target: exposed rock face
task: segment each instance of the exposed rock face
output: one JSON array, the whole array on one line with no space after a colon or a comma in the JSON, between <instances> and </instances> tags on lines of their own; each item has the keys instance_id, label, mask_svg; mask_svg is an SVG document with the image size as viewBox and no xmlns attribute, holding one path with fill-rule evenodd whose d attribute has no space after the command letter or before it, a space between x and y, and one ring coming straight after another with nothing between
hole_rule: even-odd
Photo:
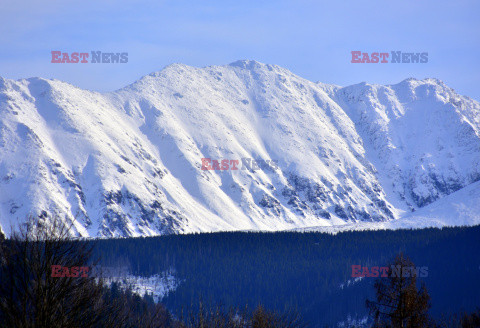
<instances>
[{"instance_id":1,"label":"exposed rock face","mask_svg":"<svg viewBox=\"0 0 480 328\"><path fill-rule=\"evenodd\" d=\"M8 233L10 226L30 215L44 214L46 220L55 215L74 222L75 234L86 236L136 236L183 232L246 229L275 230L348 223L386 221L434 202L480 179L480 104L472 99L458 95L440 81L408 79L396 85L384 86L363 83L344 88L307 81L280 67L251 61L239 61L226 66L197 68L176 64L149 75L118 91L102 94L79 89L64 82L37 78L15 81L0 78L0 221L3 231ZM238 160L239 169L202 170L202 158ZM250 159L258 165L245 168L245 159Z\"/></svg>"}]
</instances>

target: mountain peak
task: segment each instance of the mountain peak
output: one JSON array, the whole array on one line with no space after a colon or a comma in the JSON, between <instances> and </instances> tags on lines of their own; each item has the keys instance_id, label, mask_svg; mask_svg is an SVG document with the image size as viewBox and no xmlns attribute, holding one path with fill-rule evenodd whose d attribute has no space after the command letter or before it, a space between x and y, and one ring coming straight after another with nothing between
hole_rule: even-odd
<instances>
[{"instance_id":1,"label":"mountain peak","mask_svg":"<svg viewBox=\"0 0 480 328\"><path fill-rule=\"evenodd\" d=\"M252 69L266 66L267 65L254 60L237 60L237 61L230 63L228 66L244 68L245 69Z\"/></svg>"},{"instance_id":2,"label":"mountain peak","mask_svg":"<svg viewBox=\"0 0 480 328\"><path fill-rule=\"evenodd\" d=\"M135 236L167 233L227 230L278 230L312 226L328 226L356 222L380 222L399 217L401 213L430 204L480 178L480 126L477 102L464 101L460 112L445 106L444 88L416 83L438 83L436 79L408 79L398 85L386 86L363 83L341 89L308 81L278 66L265 64L252 60L240 60L229 65L198 68L181 64L173 64L146 76L118 92L103 94L86 92L64 85L59 81L36 78L18 81L1 79L0 109L6 109L0 119L0 225L6 227L29 214L46 212L49 216L58 215L74 222L79 234L94 236Z\"/></svg>"},{"instance_id":3,"label":"mountain peak","mask_svg":"<svg viewBox=\"0 0 480 328\"><path fill-rule=\"evenodd\" d=\"M405 84L417 86L417 85L426 84L432 84L444 87L447 87L445 83L441 80L437 78L432 78L430 77L422 79L418 79L413 77L410 77L405 79L398 83L396 84L400 85Z\"/></svg>"}]
</instances>

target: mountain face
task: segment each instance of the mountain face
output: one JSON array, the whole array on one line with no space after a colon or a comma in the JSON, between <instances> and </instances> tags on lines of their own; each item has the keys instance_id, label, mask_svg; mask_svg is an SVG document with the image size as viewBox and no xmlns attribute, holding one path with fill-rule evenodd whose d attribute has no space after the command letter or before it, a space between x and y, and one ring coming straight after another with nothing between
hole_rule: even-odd
<instances>
[{"instance_id":1,"label":"mountain face","mask_svg":"<svg viewBox=\"0 0 480 328\"><path fill-rule=\"evenodd\" d=\"M251 61L239 61L229 65L197 68L176 64L144 77L131 85L111 93L100 93L83 90L61 81L33 78L15 81L0 78L0 223L4 233L31 214L47 221L56 216L73 223L73 234L85 236L135 236L185 232L231 230L280 230L316 226L333 226L358 222L383 222L398 218L447 196L480 179L480 103L459 95L439 80L431 79L420 80L408 79L396 85L381 86L363 83L343 88L305 80L280 67Z\"/></svg>"}]
</instances>

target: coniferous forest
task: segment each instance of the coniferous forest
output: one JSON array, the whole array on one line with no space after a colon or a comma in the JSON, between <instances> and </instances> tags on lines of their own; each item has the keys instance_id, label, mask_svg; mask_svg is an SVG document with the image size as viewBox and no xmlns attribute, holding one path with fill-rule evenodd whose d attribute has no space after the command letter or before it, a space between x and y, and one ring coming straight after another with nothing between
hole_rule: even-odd
<instances>
[{"instance_id":1,"label":"coniferous forest","mask_svg":"<svg viewBox=\"0 0 480 328\"><path fill-rule=\"evenodd\" d=\"M376 278L366 277L359 279L352 278L352 264L364 267L385 266L399 253L406 254L417 267L428 267L427 276L417 278L418 283L424 283L431 297L430 315L437 320L459 313L475 311L480 305L480 226L436 229L384 231L352 231L333 234L310 232L281 232L271 233L231 232L101 240L92 241L95 245L95 256L106 266L127 266L133 275L149 276L171 270L179 282L179 286L160 301L175 315L195 310L200 302L210 307L239 308L246 307L253 309L260 305L280 313L297 312L309 326L332 326L349 318L359 320L369 315L365 305L366 299L374 297L374 283Z\"/></svg>"}]
</instances>

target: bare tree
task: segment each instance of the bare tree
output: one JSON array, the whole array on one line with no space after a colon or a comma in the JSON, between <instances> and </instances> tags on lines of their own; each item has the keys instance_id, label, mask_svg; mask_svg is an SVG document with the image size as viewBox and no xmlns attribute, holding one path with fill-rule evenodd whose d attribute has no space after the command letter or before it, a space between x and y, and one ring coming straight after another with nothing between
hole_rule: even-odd
<instances>
[{"instance_id":1,"label":"bare tree","mask_svg":"<svg viewBox=\"0 0 480 328\"><path fill-rule=\"evenodd\" d=\"M292 311L281 314L274 311L269 311L260 305L252 312L246 308L242 310L234 309L226 310L219 306L210 308L206 308L201 301L198 312L192 313L186 318L181 318L179 323L177 324L177 328L254 328L304 328L306 325L297 313Z\"/></svg>"},{"instance_id":2,"label":"bare tree","mask_svg":"<svg viewBox=\"0 0 480 328\"><path fill-rule=\"evenodd\" d=\"M392 269L387 277L377 279L374 285L376 292L376 301L366 301L366 305L375 319L374 327L413 328L429 327L431 322L427 313L430 306L430 297L423 283L419 290L417 290L416 281L416 275L410 270L414 265L412 261L400 253L394 260L391 266Z\"/></svg>"},{"instance_id":3,"label":"bare tree","mask_svg":"<svg viewBox=\"0 0 480 328\"><path fill-rule=\"evenodd\" d=\"M12 232L11 238L2 241L0 248L0 319L8 327L94 327L100 318L97 310L103 306L101 284L97 283L93 277L82 277L77 270L81 267L86 267L91 256L93 248L92 244L80 240L74 241L69 238L70 227L58 218L52 218L49 223L46 218L30 219L16 232ZM68 268L69 272L62 277L52 277L52 270L55 266ZM77 268L74 273L70 274L70 268Z\"/></svg>"},{"instance_id":4,"label":"bare tree","mask_svg":"<svg viewBox=\"0 0 480 328\"><path fill-rule=\"evenodd\" d=\"M83 327L164 327L168 322L169 316L164 307L158 304L150 304L140 297L128 291L121 291L115 295L110 294L101 277L89 276L86 268L98 264L93 258L94 240L71 239L71 225L58 218L39 217L41 218L31 218L7 239L0 239L0 327L21 328L43 327L48 328Z\"/></svg>"}]
</instances>

